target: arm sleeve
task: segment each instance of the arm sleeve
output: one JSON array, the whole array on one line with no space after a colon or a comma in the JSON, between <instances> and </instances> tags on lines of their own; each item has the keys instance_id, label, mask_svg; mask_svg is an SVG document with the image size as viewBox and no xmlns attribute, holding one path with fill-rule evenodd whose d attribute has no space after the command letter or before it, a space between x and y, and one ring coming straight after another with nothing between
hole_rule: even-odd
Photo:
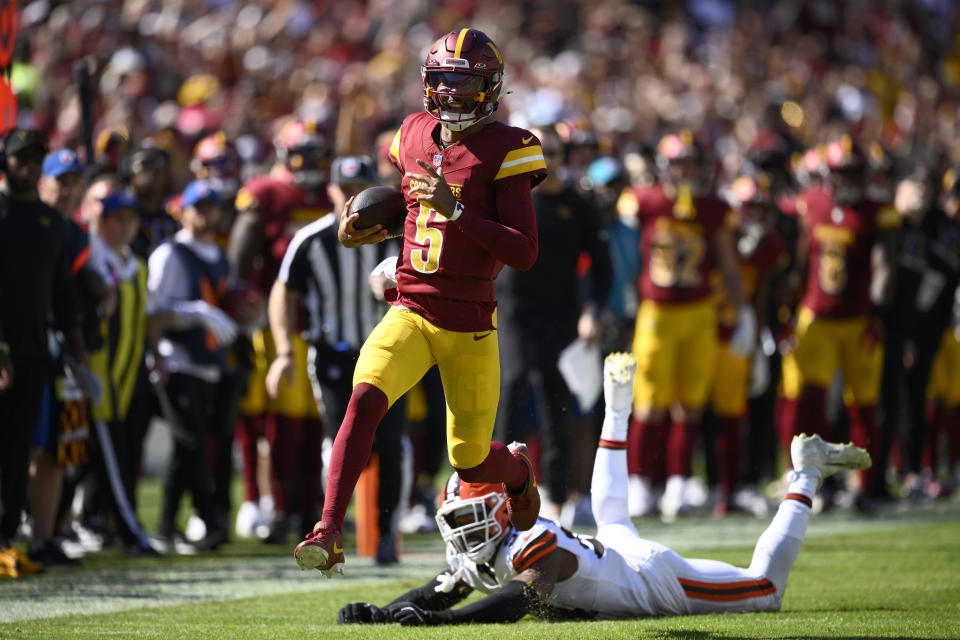
<instances>
[{"instance_id":1,"label":"arm sleeve","mask_svg":"<svg viewBox=\"0 0 960 640\"><path fill-rule=\"evenodd\" d=\"M147 310L148 314L166 310L173 310L177 302L185 297L179 285L188 281L188 275L182 264L172 255L173 251L169 243L165 243L156 248L150 256L148 263L148 278L147 285L148 289Z\"/></svg>"},{"instance_id":2,"label":"arm sleeve","mask_svg":"<svg viewBox=\"0 0 960 640\"><path fill-rule=\"evenodd\" d=\"M530 611L535 597L524 582L517 580L512 580L498 592L455 610L441 611L435 614L442 622L450 624L514 622L520 619Z\"/></svg>"},{"instance_id":3,"label":"arm sleeve","mask_svg":"<svg viewBox=\"0 0 960 640\"><path fill-rule=\"evenodd\" d=\"M437 592L436 588L440 583L437 577L424 585L413 589L396 598L384 608L400 602L412 602L425 610L436 611L446 610L465 599L473 590L470 586L461 580L456 585L451 592Z\"/></svg>"},{"instance_id":4,"label":"arm sleeve","mask_svg":"<svg viewBox=\"0 0 960 640\"><path fill-rule=\"evenodd\" d=\"M302 294L306 294L309 269L309 265L307 257L310 245L315 234L303 234L299 233L294 236L283 257L278 275L278 279L285 285L287 289Z\"/></svg>"},{"instance_id":5,"label":"arm sleeve","mask_svg":"<svg viewBox=\"0 0 960 640\"><path fill-rule=\"evenodd\" d=\"M531 187L531 175L520 175L515 177L495 181L496 206L500 222L472 215L468 207L456 222L466 234L490 252L498 261L522 271L529 270L536 261L538 253L538 237L535 214L530 193Z\"/></svg>"}]
</instances>

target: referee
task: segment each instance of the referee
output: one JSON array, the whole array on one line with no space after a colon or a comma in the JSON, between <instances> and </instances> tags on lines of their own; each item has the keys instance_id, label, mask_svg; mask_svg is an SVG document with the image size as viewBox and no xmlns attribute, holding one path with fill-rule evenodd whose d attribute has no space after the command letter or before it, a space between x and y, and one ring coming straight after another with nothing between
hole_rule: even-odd
<instances>
[{"instance_id":1,"label":"referee","mask_svg":"<svg viewBox=\"0 0 960 640\"><path fill-rule=\"evenodd\" d=\"M30 442L41 406L43 386L53 373L48 347L47 330L51 311L57 328L65 336L69 352L80 363L86 362L68 256L66 227L62 215L39 199L37 185L46 148L43 135L36 130L14 129L5 137L3 153L7 192L0 194L0 498L3 506L0 521L0 555L19 554L11 547L26 499ZM15 557L23 571L31 565L25 558Z\"/></svg>"},{"instance_id":2,"label":"referee","mask_svg":"<svg viewBox=\"0 0 960 640\"><path fill-rule=\"evenodd\" d=\"M325 422L336 430L342 422L351 393L354 366L363 342L382 317L383 308L371 287L370 274L382 260L399 252L397 241L346 249L338 240L338 213L346 201L376 182L376 169L371 159L365 156L341 156L333 161L328 192L334 211L300 230L293 238L286 252L269 298L270 325L277 354L268 372L266 382L268 394L275 396L282 381L289 380L293 367L291 338L297 328L297 320L301 305L307 310L308 326L303 335L309 345L308 372ZM393 514L399 502L401 478L401 435L406 403L397 402L389 411L376 435L374 450L380 454L379 511L380 544L376 559L379 564L395 563ZM284 464L275 464L279 474Z\"/></svg>"}]
</instances>

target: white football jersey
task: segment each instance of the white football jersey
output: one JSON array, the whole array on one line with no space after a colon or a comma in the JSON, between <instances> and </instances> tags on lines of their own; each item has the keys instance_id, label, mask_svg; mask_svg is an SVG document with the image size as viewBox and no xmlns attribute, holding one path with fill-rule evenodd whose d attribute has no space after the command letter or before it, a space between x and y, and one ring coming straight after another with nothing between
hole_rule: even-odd
<instances>
[{"instance_id":1,"label":"white football jersey","mask_svg":"<svg viewBox=\"0 0 960 640\"><path fill-rule=\"evenodd\" d=\"M455 572L462 567L461 578L472 587L488 594L497 591L548 553L561 548L575 555L579 564L575 573L557 584L547 600L547 605L570 610L584 610L608 618L680 614L688 612L682 588L669 565L661 557L661 553L669 550L663 545L634 536L613 535L606 545L593 537L570 532L551 520L540 518L530 530L522 532L512 529L499 546L492 563L479 566L464 556L459 556L447 545L447 561ZM618 552L613 546L621 548L623 553Z\"/></svg>"}]
</instances>

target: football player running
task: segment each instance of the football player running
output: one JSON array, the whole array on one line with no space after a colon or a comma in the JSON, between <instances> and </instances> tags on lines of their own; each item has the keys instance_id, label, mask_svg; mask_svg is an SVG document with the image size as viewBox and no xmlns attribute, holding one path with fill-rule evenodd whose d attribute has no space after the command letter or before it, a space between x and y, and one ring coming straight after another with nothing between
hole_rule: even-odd
<instances>
[{"instance_id":1,"label":"football player running","mask_svg":"<svg viewBox=\"0 0 960 640\"><path fill-rule=\"evenodd\" d=\"M749 568L739 568L720 561L684 558L661 544L641 538L630 520L627 507L627 465L626 438L632 400L632 380L636 363L632 355L619 353L608 356L604 366L605 415L592 477L592 505L598 528L596 536L577 535L542 517L525 533L510 525L504 507L507 497L497 485L464 482L455 473L446 485L436 517L446 544L448 569L429 582L402 595L381 609L370 603L352 603L340 609L339 623L399 622L405 626L517 621L528 613L551 618L612 618L780 610L788 576L802 545L814 495L823 478L841 470L869 467L870 455L855 446L827 443L818 436L797 435L791 447L793 470L787 495L766 531L759 538ZM457 609L450 608L476 589L490 595Z\"/></svg>"},{"instance_id":2,"label":"football player running","mask_svg":"<svg viewBox=\"0 0 960 640\"><path fill-rule=\"evenodd\" d=\"M425 110L406 117L388 150L390 158L403 175L401 185L407 204L402 253L396 262L397 288L388 290L387 299L393 306L363 345L353 376L353 390L344 419L334 443L322 518L293 553L301 569L316 568L328 577L343 570L342 522L360 472L368 460L375 431L388 408L436 364L443 382L447 409L447 447L449 459L463 481L502 484L511 521L517 530L528 530L536 523L540 502L531 460L525 444L491 442L499 395L500 373L493 281L504 264L526 271L536 262L538 248L537 228L530 192L547 174L540 142L531 132L491 120L501 93L504 69L502 54L494 42L482 32L467 28L453 31L434 42L422 67ZM348 247L382 241L389 233L378 225L361 231L353 228L357 215L350 215L347 201L340 223L339 240Z\"/></svg>"}]
</instances>

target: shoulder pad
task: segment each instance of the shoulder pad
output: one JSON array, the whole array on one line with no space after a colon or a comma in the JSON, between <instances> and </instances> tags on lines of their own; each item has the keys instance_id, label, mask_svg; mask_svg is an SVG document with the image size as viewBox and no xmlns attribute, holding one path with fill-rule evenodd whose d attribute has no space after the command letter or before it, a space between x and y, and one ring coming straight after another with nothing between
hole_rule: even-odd
<instances>
[{"instance_id":1,"label":"shoulder pad","mask_svg":"<svg viewBox=\"0 0 960 640\"><path fill-rule=\"evenodd\" d=\"M515 572L519 573L528 569L539 560L557 548L558 542L557 534L548 526L538 522L530 530L520 533L511 543L512 566Z\"/></svg>"}]
</instances>

